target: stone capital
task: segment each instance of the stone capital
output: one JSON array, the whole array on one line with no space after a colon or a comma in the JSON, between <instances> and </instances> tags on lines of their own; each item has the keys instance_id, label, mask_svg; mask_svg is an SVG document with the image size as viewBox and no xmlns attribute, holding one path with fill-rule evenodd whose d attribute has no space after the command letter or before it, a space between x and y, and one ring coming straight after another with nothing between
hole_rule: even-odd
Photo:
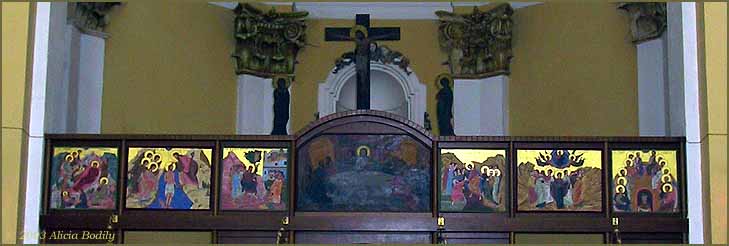
<instances>
[{"instance_id":1,"label":"stone capital","mask_svg":"<svg viewBox=\"0 0 729 246\"><path fill-rule=\"evenodd\" d=\"M667 25L667 11L665 2L631 2L629 3L622 3L618 5L618 9L626 11L629 15L631 19L630 28L634 43L639 43L658 38L666 31Z\"/></svg>"}]
</instances>

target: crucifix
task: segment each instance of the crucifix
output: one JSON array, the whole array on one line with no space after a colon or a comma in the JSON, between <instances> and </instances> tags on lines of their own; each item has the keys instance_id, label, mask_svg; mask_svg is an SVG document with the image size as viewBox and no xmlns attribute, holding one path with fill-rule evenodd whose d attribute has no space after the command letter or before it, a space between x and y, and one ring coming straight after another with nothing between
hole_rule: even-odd
<instances>
[{"instance_id":1,"label":"crucifix","mask_svg":"<svg viewBox=\"0 0 729 246\"><path fill-rule=\"evenodd\" d=\"M356 93L357 109L370 109L370 48L374 41L382 40L385 41L393 41L400 40L400 27L388 27L370 28L369 18L369 14L356 14L355 27L349 28L325 28L325 41L354 41L356 46L355 50L356 86Z\"/></svg>"}]
</instances>

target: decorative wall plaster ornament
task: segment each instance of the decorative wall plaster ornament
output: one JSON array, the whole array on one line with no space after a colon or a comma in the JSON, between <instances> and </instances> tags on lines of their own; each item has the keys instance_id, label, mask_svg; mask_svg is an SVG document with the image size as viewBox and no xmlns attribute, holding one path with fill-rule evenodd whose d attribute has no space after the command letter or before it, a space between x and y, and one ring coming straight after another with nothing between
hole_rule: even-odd
<instances>
[{"instance_id":1,"label":"decorative wall plaster ornament","mask_svg":"<svg viewBox=\"0 0 729 246\"><path fill-rule=\"evenodd\" d=\"M475 7L471 14L460 14L444 11L437 11L436 15L440 18L439 35L440 46L448 53L448 59L444 64L448 64L451 74L458 78L482 78L509 73L510 60L513 56L511 48L513 22L511 18L514 11L509 4L501 4L493 9L485 12Z\"/></svg>"},{"instance_id":2,"label":"decorative wall plaster ornament","mask_svg":"<svg viewBox=\"0 0 729 246\"><path fill-rule=\"evenodd\" d=\"M277 75L286 75L293 76L298 51L305 46L305 32L306 26L304 20L308 12L300 12L280 13L272 9L267 12L262 11L249 4L240 4L234 10L235 15L234 32L236 47L232 56L236 62L236 74L250 74L268 78Z\"/></svg>"}]
</instances>

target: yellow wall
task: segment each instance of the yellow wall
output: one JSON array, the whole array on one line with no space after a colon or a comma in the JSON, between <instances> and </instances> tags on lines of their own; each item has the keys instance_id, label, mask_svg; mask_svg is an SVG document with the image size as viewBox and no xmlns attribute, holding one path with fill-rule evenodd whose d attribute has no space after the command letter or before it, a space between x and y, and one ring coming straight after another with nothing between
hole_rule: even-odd
<instances>
[{"instance_id":1,"label":"yellow wall","mask_svg":"<svg viewBox=\"0 0 729 246\"><path fill-rule=\"evenodd\" d=\"M630 41L628 18L615 9L615 4L601 3L548 3L517 10L514 16L515 25L513 46L515 57L512 62L512 72L509 84L510 135L637 135L637 77L635 47ZM309 42L319 47L308 47L300 54L292 96L292 129L299 129L311 121L316 110L317 82L324 81L336 58L343 53L352 49L352 43L322 41L325 27L339 26L344 27L353 25L351 20L308 20L307 38ZM426 84L428 92L427 110L430 115L435 116L435 95L438 91L433 81L438 74L448 69L440 63L447 57L439 48L437 38L438 22L433 20L398 21L373 21L373 26L401 26L402 41L381 43L401 52L410 58L413 70L422 83ZM437 117L431 117L435 129Z\"/></svg>"},{"instance_id":2,"label":"yellow wall","mask_svg":"<svg viewBox=\"0 0 729 246\"><path fill-rule=\"evenodd\" d=\"M703 173L708 176L704 185L707 204L704 204L705 214L705 243L722 244L727 244L727 154L729 150L728 146L729 138L727 134L727 20L728 3L703 3L703 14L699 10L698 15L703 15L704 33L699 33L704 42L701 63L706 64L701 77L705 79L702 83L702 102L705 114L701 116L702 125L705 129L702 133L701 141L702 151Z\"/></svg>"},{"instance_id":3,"label":"yellow wall","mask_svg":"<svg viewBox=\"0 0 729 246\"><path fill-rule=\"evenodd\" d=\"M29 58L28 49L31 38L29 31L31 12L31 5L27 3L2 3L2 165L2 244L12 244L16 242L18 223L23 220L18 218L21 210L18 206L24 204L20 201L20 192L25 189L20 187L21 175L21 165L26 158L26 150L28 135L28 126L27 121L29 92L30 86L27 68Z\"/></svg>"},{"instance_id":4,"label":"yellow wall","mask_svg":"<svg viewBox=\"0 0 729 246\"><path fill-rule=\"evenodd\" d=\"M606 135L611 136L618 135L633 136L638 134L636 48L630 41L628 16L618 10L614 3L581 3L576 2L562 3L553 2L517 10L514 16L514 56L511 69L512 73L509 84L510 134L534 136L547 135L559 136L566 135Z\"/></svg>"},{"instance_id":5,"label":"yellow wall","mask_svg":"<svg viewBox=\"0 0 729 246\"><path fill-rule=\"evenodd\" d=\"M107 41L102 122L102 133L218 133L233 134L235 130L236 83L230 54L233 49L231 11L201 3L182 3L130 2L113 11L108 32L113 36ZM509 92L510 102L510 134L516 135L637 135L636 66L635 48L629 41L628 18L609 3L547 3L517 10L515 15L514 54ZM349 27L354 20L307 20L307 42L311 44L300 52L292 94L291 124L293 133L312 121L317 110L316 99L318 83L323 82L339 56L353 48L351 42L324 42L324 27ZM447 71L447 67L440 64L447 59L437 43L437 20L372 20L372 26L400 26L402 41L380 43L401 52L411 60L411 66L419 80L427 86L427 109L436 128L435 97L437 89L433 81L438 74Z\"/></svg>"},{"instance_id":6,"label":"yellow wall","mask_svg":"<svg viewBox=\"0 0 729 246\"><path fill-rule=\"evenodd\" d=\"M125 3L112 11L110 24L106 30L112 35L106 42L102 112L102 133L219 134L231 134L235 133L236 107L236 79L233 61L230 56L235 44L232 38L233 13L223 8L202 2L135 1Z\"/></svg>"}]
</instances>

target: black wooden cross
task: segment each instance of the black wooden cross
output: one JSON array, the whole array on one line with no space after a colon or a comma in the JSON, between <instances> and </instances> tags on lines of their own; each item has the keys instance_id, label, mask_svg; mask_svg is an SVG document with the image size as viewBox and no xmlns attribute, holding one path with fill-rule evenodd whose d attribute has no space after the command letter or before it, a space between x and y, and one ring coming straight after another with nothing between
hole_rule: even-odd
<instances>
[{"instance_id":1,"label":"black wooden cross","mask_svg":"<svg viewBox=\"0 0 729 246\"><path fill-rule=\"evenodd\" d=\"M400 40L400 27L388 27L370 28L369 18L369 14L356 14L355 27L352 28L325 28L325 41L354 41L356 45L355 50L355 65L357 77L357 94L356 98L357 102L357 109L370 109L370 44L375 41L382 40L393 41ZM362 33L356 29L359 26L367 32ZM355 28L355 35L351 38L350 33ZM365 34L357 37L357 33Z\"/></svg>"}]
</instances>

